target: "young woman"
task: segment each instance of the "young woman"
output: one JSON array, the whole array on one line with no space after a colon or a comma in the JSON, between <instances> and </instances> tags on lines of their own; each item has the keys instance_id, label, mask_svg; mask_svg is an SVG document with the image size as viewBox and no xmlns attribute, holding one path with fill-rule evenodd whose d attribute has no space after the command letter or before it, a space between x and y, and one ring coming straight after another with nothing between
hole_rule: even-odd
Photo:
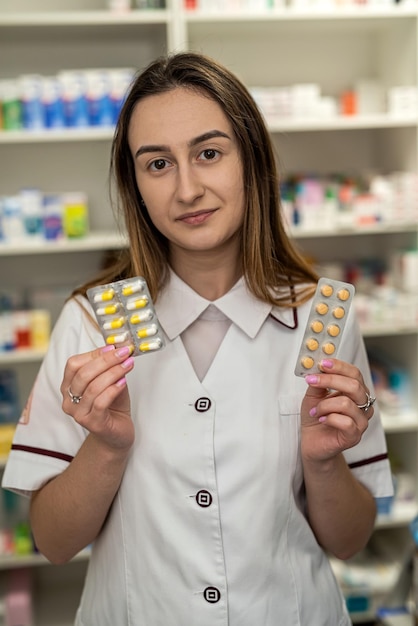
<instances>
[{"instance_id":1,"label":"young woman","mask_svg":"<svg viewBox=\"0 0 418 626\"><path fill-rule=\"evenodd\" d=\"M54 563L65 562L90 543L93 547L85 588L76 620L77 626L345 626L351 623L327 558L327 552L345 559L366 545L375 523L375 498L393 493L380 416L372 405L373 390L364 345L353 313L349 315L338 359L323 359L320 374L297 378L294 369L317 277L292 246L283 227L274 154L263 119L245 87L225 68L200 54L182 53L153 63L134 81L118 123L112 149L112 165L130 246L94 284L140 275L147 280L166 339L165 349L133 359L129 348L105 347L85 296L89 283L72 295L56 325L24 419L18 427L2 486L31 495L31 523L38 548Z\"/></svg>"}]
</instances>

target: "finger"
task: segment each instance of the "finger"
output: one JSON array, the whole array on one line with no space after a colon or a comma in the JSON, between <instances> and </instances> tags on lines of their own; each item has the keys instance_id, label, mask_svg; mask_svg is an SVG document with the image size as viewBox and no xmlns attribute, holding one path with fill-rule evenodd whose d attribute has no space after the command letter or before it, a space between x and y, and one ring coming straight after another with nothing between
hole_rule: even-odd
<instances>
[{"instance_id":1,"label":"finger","mask_svg":"<svg viewBox=\"0 0 418 626\"><path fill-rule=\"evenodd\" d=\"M331 417L335 424L335 420L341 418L341 416L346 416L357 424L357 426L363 430L367 428L368 422L373 415L373 406L366 412L358 407L348 396L337 394L339 395L332 395L320 401L310 412L311 417L317 417L318 421L329 423Z\"/></svg>"},{"instance_id":2,"label":"finger","mask_svg":"<svg viewBox=\"0 0 418 626\"><path fill-rule=\"evenodd\" d=\"M318 421L320 422L320 426L326 428L330 431L334 431L335 436L337 437L339 450L343 450L352 447L360 442L362 437L368 426L368 421L363 419L358 420L354 419L347 415L338 413L329 413L331 414L321 417Z\"/></svg>"},{"instance_id":3,"label":"finger","mask_svg":"<svg viewBox=\"0 0 418 626\"><path fill-rule=\"evenodd\" d=\"M331 359L327 358L320 361L319 366L320 370L325 373L331 373L343 375L357 380L362 384L364 384L364 380L362 375L359 369L354 365L350 363L336 359Z\"/></svg>"},{"instance_id":4,"label":"finger","mask_svg":"<svg viewBox=\"0 0 418 626\"><path fill-rule=\"evenodd\" d=\"M332 389L339 392L342 395L346 395L357 405L364 404L368 391L365 386L361 374L356 378L353 378L345 375L337 374L329 374L322 373L318 374L311 374L306 376L305 380L311 388L323 391L316 392L316 396L319 397L324 396L323 389ZM309 389L311 395L315 395L315 392L312 393Z\"/></svg>"},{"instance_id":5,"label":"finger","mask_svg":"<svg viewBox=\"0 0 418 626\"><path fill-rule=\"evenodd\" d=\"M86 398L90 395L98 395L107 386L114 383L119 379L123 377L127 369L132 369L133 363L130 359L131 348L128 346L116 350L112 347L107 347L98 349L91 352L73 356L68 360L61 388L64 409L69 408L69 403L75 404L68 391L69 389L73 395L83 398L83 404L85 409L88 403Z\"/></svg>"}]
</instances>

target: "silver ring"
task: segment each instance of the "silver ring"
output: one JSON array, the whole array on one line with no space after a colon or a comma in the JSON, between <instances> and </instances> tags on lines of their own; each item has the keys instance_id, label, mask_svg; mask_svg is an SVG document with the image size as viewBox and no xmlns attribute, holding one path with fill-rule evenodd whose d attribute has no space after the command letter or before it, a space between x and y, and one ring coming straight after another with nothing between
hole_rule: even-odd
<instances>
[{"instance_id":1,"label":"silver ring","mask_svg":"<svg viewBox=\"0 0 418 626\"><path fill-rule=\"evenodd\" d=\"M69 396L70 397L73 404L79 404L82 398L82 395L74 395L72 392L70 386L67 391Z\"/></svg>"},{"instance_id":2,"label":"silver ring","mask_svg":"<svg viewBox=\"0 0 418 626\"><path fill-rule=\"evenodd\" d=\"M357 405L357 407L365 412L367 412L371 406L375 403L376 399L376 397L372 397L366 390L366 395L367 399L366 403L365 403L361 405Z\"/></svg>"}]
</instances>

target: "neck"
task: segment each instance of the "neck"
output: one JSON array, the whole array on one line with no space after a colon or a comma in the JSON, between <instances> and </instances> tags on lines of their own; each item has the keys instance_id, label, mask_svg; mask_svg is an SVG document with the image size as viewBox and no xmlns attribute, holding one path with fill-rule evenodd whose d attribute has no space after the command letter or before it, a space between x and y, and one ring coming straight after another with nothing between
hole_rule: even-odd
<instances>
[{"instance_id":1,"label":"neck","mask_svg":"<svg viewBox=\"0 0 418 626\"><path fill-rule=\"evenodd\" d=\"M183 255L176 255L176 258L171 260L171 265L175 273L198 294L208 300L213 301L221 297L230 290L242 275L242 268L237 258L227 260L221 257L208 259L205 254L192 255L188 254L183 258L179 258Z\"/></svg>"}]
</instances>

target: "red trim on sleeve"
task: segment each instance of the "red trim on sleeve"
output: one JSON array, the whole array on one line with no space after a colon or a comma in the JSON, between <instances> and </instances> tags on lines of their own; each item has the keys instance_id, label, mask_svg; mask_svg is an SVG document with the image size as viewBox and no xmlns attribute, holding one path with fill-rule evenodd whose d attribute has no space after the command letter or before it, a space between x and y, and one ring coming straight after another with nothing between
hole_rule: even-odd
<instances>
[{"instance_id":1,"label":"red trim on sleeve","mask_svg":"<svg viewBox=\"0 0 418 626\"><path fill-rule=\"evenodd\" d=\"M12 444L12 450L16 450L21 451L47 456L61 460L68 461L66 462L71 462L74 457L66 454L51 450L23 445L19 444Z\"/></svg>"},{"instance_id":2,"label":"red trim on sleeve","mask_svg":"<svg viewBox=\"0 0 418 626\"><path fill-rule=\"evenodd\" d=\"M388 453L384 453L382 454L355 462L348 464L351 469L367 465L384 460L388 459Z\"/></svg>"}]
</instances>

